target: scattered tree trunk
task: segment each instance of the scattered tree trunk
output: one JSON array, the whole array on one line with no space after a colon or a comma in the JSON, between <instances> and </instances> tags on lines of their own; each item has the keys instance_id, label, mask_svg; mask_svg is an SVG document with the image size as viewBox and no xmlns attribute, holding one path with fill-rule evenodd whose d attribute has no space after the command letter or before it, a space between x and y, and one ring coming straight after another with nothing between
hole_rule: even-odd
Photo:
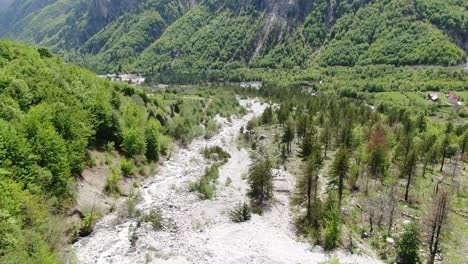
<instances>
[{"instance_id":1,"label":"scattered tree trunk","mask_svg":"<svg viewBox=\"0 0 468 264\"><path fill-rule=\"evenodd\" d=\"M446 221L448 213L449 201L449 195L448 191L440 191L440 195L438 195L434 201L435 205L433 213L433 217L431 221L430 229L429 250L430 256L427 264L433 264L435 260L435 257L439 249L440 237L442 230L442 228Z\"/></svg>"}]
</instances>

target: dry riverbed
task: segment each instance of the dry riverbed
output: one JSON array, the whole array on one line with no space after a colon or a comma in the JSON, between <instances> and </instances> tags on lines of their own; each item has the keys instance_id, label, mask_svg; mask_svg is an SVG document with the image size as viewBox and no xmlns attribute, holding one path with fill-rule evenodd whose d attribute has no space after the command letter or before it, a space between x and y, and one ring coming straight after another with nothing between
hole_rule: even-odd
<instances>
[{"instance_id":1,"label":"dry riverbed","mask_svg":"<svg viewBox=\"0 0 468 264\"><path fill-rule=\"evenodd\" d=\"M239 224L231 222L227 212L237 203L246 199L247 183L245 179L251 161L247 149L238 149L235 142L241 127L246 125L250 119L262 113L266 106L256 100L251 99L240 101L249 111L247 115L240 117L234 117L230 120L219 118L218 122L223 125L219 133L210 139L197 139L186 148L178 151L170 160L166 161L155 176L139 190L142 199L137 208L143 212L158 208L162 211L163 216L171 220L175 227L164 231L155 231L149 224L143 223L135 232L136 219L119 219L118 213L112 213L101 219L90 236L80 239L74 246L79 263L319 263L337 257L341 263L379 263L379 261L366 256L351 255L343 251L327 252L303 242L297 241L293 223L293 216L289 209L289 191L293 190L295 184L294 177L284 170L274 170L275 180L275 204L261 216L254 215L250 221ZM195 192L188 192L188 185L202 176L205 169L209 165L200 152L204 147L219 145L232 155L229 161L221 167L215 197L211 200L200 200ZM134 231L137 239L133 247L130 241ZM225 184L229 177L230 184Z\"/></svg>"}]
</instances>

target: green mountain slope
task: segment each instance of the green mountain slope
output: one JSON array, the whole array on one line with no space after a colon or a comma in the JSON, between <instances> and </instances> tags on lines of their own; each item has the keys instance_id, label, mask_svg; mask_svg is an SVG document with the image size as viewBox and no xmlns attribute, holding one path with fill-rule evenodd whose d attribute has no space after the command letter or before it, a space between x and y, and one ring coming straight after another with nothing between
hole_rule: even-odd
<instances>
[{"instance_id":1,"label":"green mountain slope","mask_svg":"<svg viewBox=\"0 0 468 264\"><path fill-rule=\"evenodd\" d=\"M320 0L309 1L267 0L258 1L204 0L196 5L196 1L180 0L134 0L124 4L94 0L69 1L59 0L32 12L13 23L8 24L8 32L2 32L3 36L51 47L56 51L66 53L66 58L99 72L124 71L135 71L158 74L190 74L194 72L201 76L208 76L211 71L229 72L233 69L246 68L279 68L288 69L296 67L306 68L313 65L328 66L346 66L379 64L410 65L426 64L435 65L454 65L462 62L468 50L468 4L461 0L384 0L368 1L338 0L334 1ZM3 17L13 17L11 7ZM28 0L17 0L13 6ZM103 9L101 5L113 8Z\"/></svg>"},{"instance_id":2,"label":"green mountain slope","mask_svg":"<svg viewBox=\"0 0 468 264\"><path fill-rule=\"evenodd\" d=\"M54 252L64 244L64 225L57 225L59 215L73 197L76 176L84 169L88 148L96 148L108 142L114 142L119 146L119 138L131 128L124 123L127 110L133 109L135 115L146 116L146 108L122 93L132 91L130 87L100 79L92 72L63 62L60 58L53 56L45 49L35 49L0 39L0 263L51 263L55 258Z\"/></svg>"},{"instance_id":3,"label":"green mountain slope","mask_svg":"<svg viewBox=\"0 0 468 264\"><path fill-rule=\"evenodd\" d=\"M41 0L37 2L25 0L17 0L0 19L0 23L5 26L0 31L0 35L32 44L36 44L49 47L55 52L66 53L69 60L75 60L82 57L81 54L88 54L94 57L93 61L99 62L97 68L104 66L108 71L108 67L116 67L115 61L129 61L160 36L166 27L186 12L191 6L190 1L184 0L137 0L125 1L81 0L77 1L63 0ZM93 66L93 62L88 62L87 66ZM78 53L80 56L73 56Z\"/></svg>"}]
</instances>

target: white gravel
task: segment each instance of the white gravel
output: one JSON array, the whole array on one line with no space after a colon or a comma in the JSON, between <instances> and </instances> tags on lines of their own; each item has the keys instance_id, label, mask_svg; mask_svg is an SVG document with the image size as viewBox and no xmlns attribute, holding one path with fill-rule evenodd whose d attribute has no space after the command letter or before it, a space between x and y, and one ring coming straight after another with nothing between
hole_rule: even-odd
<instances>
[{"instance_id":1,"label":"white gravel","mask_svg":"<svg viewBox=\"0 0 468 264\"><path fill-rule=\"evenodd\" d=\"M145 223L137 231L138 239L133 249L130 244L131 227L136 225L134 220L117 221L117 214L113 213L106 216L96 225L95 230L90 236L80 239L74 246L79 263L319 263L337 256L341 263L380 263L380 261L364 256L351 255L343 251L325 252L319 248L296 240L292 217L289 208L288 190L293 191L295 178L285 171L275 170L275 191L275 203L263 216L253 215L252 219L245 223L237 224L230 221L227 212L238 202L246 199L247 182L242 179L247 173L250 162L249 153L244 149L237 149L235 141L240 129L253 117L262 113L265 107L258 100L240 100L251 112L240 118L233 117L232 122L219 118L222 127L219 133L209 140L197 139L186 148L178 151L170 160L165 162L149 184L140 189L143 199L138 208L144 212L154 208L160 208L164 216L172 219L177 227L175 231L155 231ZM231 160L221 168L215 199L206 201L200 200L196 193L187 192L189 182L200 178L208 164L199 153L205 146L220 145L232 155ZM233 182L228 186L224 186L228 176Z\"/></svg>"}]
</instances>

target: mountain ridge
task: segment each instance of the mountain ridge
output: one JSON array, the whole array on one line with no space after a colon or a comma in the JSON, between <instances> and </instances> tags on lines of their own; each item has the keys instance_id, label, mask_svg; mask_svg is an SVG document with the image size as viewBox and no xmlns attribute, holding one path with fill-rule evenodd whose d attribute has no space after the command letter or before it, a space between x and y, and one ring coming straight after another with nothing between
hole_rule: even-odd
<instances>
[{"instance_id":1,"label":"mountain ridge","mask_svg":"<svg viewBox=\"0 0 468 264\"><path fill-rule=\"evenodd\" d=\"M16 0L0 19L0 24L6 25L7 30L0 31L0 36L48 47L61 54L68 60L102 73L118 71L136 71L148 74L154 74L169 71L180 73L195 71L214 71L244 68L269 68L290 69L296 67L305 68L313 66L347 66L381 64L406 65L428 64L441 65L455 65L462 62L468 50L468 5L459 0L411 0L364 0L360 1L342 0L331 1L244 0L240 1L224 0L133 0L123 3L119 1L83 0L72 2L68 0L41 0L33 3L29 0Z\"/></svg>"}]
</instances>

